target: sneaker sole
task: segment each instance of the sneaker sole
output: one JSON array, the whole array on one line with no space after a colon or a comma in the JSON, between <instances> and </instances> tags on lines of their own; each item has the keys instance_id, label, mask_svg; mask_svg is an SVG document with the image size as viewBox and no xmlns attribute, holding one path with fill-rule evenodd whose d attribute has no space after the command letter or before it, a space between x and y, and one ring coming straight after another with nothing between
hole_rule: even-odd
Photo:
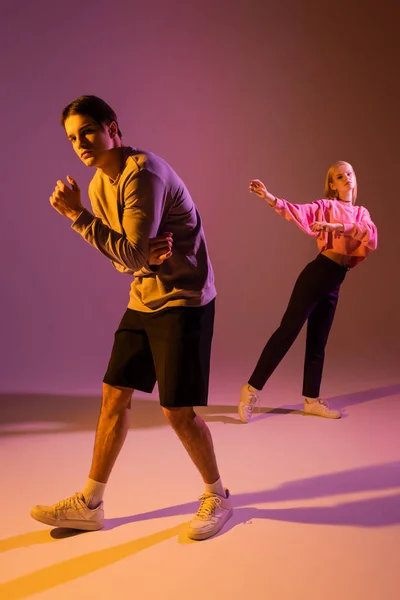
<instances>
[{"instance_id":1,"label":"sneaker sole","mask_svg":"<svg viewBox=\"0 0 400 600\"><path fill-rule=\"evenodd\" d=\"M57 520L45 517L40 516L36 516L31 513L31 517L36 520L47 525L55 527L71 529L86 531L96 531L101 529L104 527L104 523L100 524L91 522L68 520Z\"/></svg>"},{"instance_id":2,"label":"sneaker sole","mask_svg":"<svg viewBox=\"0 0 400 600\"><path fill-rule=\"evenodd\" d=\"M232 507L227 514L225 518L222 523L220 521L218 528L211 532L209 531L205 532L197 531L190 532L190 529L187 533L188 537L193 540L199 541L207 539L217 534L223 527L228 520L232 517L233 513Z\"/></svg>"},{"instance_id":3,"label":"sneaker sole","mask_svg":"<svg viewBox=\"0 0 400 600\"><path fill-rule=\"evenodd\" d=\"M304 416L318 417L322 418L335 419L340 419L342 415L334 416L330 416L308 412L303 411Z\"/></svg>"},{"instance_id":4,"label":"sneaker sole","mask_svg":"<svg viewBox=\"0 0 400 600\"><path fill-rule=\"evenodd\" d=\"M238 411L239 417L241 422L244 424L248 424L251 418L251 416L248 420L247 417L246 417L241 409L240 405L239 404Z\"/></svg>"}]
</instances>

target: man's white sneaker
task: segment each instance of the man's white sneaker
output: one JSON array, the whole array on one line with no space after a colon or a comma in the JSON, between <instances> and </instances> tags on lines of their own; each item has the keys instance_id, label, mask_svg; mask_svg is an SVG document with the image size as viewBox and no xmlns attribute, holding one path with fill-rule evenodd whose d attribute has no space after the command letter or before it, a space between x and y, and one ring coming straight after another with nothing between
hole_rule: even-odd
<instances>
[{"instance_id":1,"label":"man's white sneaker","mask_svg":"<svg viewBox=\"0 0 400 600\"><path fill-rule=\"evenodd\" d=\"M229 490L225 489L226 499L214 493L205 493L200 497L201 503L199 508L189 525L187 534L190 539L197 540L203 540L213 536L220 531L223 526L233 514L231 503Z\"/></svg>"},{"instance_id":2,"label":"man's white sneaker","mask_svg":"<svg viewBox=\"0 0 400 600\"><path fill-rule=\"evenodd\" d=\"M102 501L94 510L89 508L82 493L76 493L75 495L55 504L51 506L45 506L39 505L34 507L31 511L31 516L35 519L50 526L89 531L93 531L101 529L104 525L104 510Z\"/></svg>"},{"instance_id":3,"label":"man's white sneaker","mask_svg":"<svg viewBox=\"0 0 400 600\"><path fill-rule=\"evenodd\" d=\"M304 404L304 415L310 415L319 416L327 418L336 419L341 418L341 412L334 409L330 409L327 401L321 398L319 398L310 403L306 398Z\"/></svg>"},{"instance_id":4,"label":"man's white sneaker","mask_svg":"<svg viewBox=\"0 0 400 600\"><path fill-rule=\"evenodd\" d=\"M238 411L240 419L243 423L247 423L251 420L253 413L256 404L259 399L256 393L250 390L249 384L244 384L241 389L240 398L238 407Z\"/></svg>"}]
</instances>

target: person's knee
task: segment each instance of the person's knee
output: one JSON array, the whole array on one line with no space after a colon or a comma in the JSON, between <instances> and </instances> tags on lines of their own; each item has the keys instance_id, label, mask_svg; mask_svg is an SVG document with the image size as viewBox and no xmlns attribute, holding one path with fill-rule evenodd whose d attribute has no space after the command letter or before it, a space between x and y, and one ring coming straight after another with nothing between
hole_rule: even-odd
<instances>
[{"instance_id":1,"label":"person's knee","mask_svg":"<svg viewBox=\"0 0 400 600\"><path fill-rule=\"evenodd\" d=\"M172 427L177 430L182 429L189 427L192 423L196 415L192 407L170 408L162 407L165 416L167 420Z\"/></svg>"},{"instance_id":2,"label":"person's knee","mask_svg":"<svg viewBox=\"0 0 400 600\"><path fill-rule=\"evenodd\" d=\"M111 415L119 413L131 407L131 399L133 391L131 388L115 387L105 383L103 383L103 388L102 411Z\"/></svg>"}]
</instances>

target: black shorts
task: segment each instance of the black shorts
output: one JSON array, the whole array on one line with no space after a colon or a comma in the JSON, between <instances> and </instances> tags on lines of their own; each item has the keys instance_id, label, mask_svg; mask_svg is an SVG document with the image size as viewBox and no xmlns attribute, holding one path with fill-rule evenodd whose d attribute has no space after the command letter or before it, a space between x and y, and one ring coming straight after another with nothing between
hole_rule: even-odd
<instances>
[{"instance_id":1,"label":"black shorts","mask_svg":"<svg viewBox=\"0 0 400 600\"><path fill-rule=\"evenodd\" d=\"M160 404L165 407L207 406L209 380L210 360L215 308L215 300L204 306L198 307L171 307L152 313L148 313L127 309L117 330L107 370L103 382L116 387L127 387L151 394L157 380L159 389Z\"/></svg>"}]
</instances>

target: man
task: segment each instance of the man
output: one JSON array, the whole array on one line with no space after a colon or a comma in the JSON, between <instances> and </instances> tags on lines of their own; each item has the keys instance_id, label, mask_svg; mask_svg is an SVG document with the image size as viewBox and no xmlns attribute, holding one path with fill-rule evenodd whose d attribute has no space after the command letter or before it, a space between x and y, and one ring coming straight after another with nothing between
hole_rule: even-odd
<instances>
[{"instance_id":1,"label":"man","mask_svg":"<svg viewBox=\"0 0 400 600\"><path fill-rule=\"evenodd\" d=\"M128 307L117 330L109 363L103 382L103 399L96 433L93 456L89 477L82 492L51 506L35 506L31 512L32 517L49 525L95 531L104 525L103 496L106 484L128 431L132 393L134 389L150 393L158 380L162 410L203 478L205 489L198 512L189 524L188 534L191 539L205 539L217 533L232 514L229 491L224 489L218 470L209 429L194 411L193 407L207 405L211 345L213 332L215 288L213 274L200 217L184 183L167 163L156 155L123 145L116 113L102 100L94 96L82 96L67 106L62 113L61 122L74 150L87 166L96 167L96 172L88 188L93 215L81 205L79 186L68 176L68 184L59 180L49 201L55 210L72 221L72 229L110 260L118 271L133 274Z\"/></svg>"}]
</instances>

